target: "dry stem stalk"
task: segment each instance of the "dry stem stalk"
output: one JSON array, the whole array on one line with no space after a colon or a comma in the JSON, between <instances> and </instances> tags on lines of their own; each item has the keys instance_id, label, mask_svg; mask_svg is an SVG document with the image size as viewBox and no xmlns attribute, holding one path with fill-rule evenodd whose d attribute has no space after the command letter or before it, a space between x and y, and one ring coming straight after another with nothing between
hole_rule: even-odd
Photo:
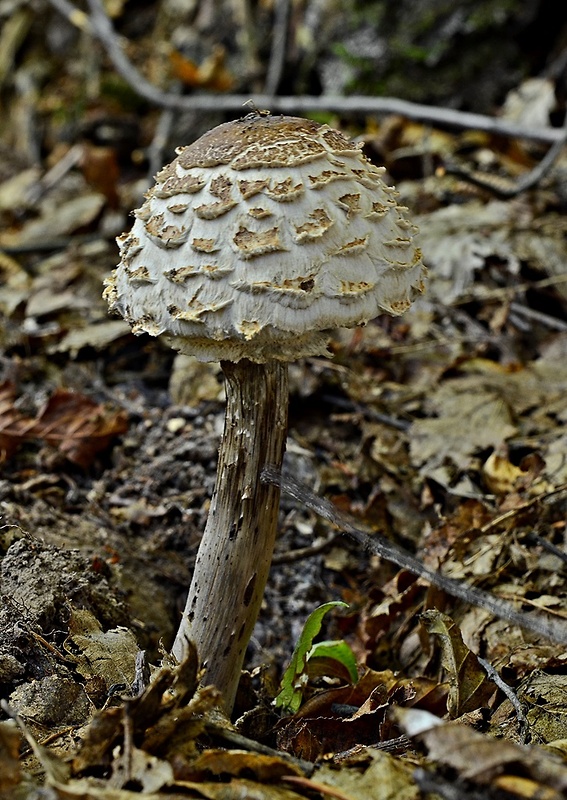
<instances>
[{"instance_id":1,"label":"dry stem stalk","mask_svg":"<svg viewBox=\"0 0 567 800\"><path fill-rule=\"evenodd\" d=\"M259 365L243 359L239 363L220 362L225 376L227 401L224 431L219 452L216 484L205 529L198 553L184 614L173 647L173 654L181 661L186 653L188 641L194 641L206 671L202 682L214 684L222 692L226 711L231 713L246 648L258 616L270 568L276 535L280 491L278 487L261 482L260 476L265 464L281 466L286 442L288 397L287 363L273 361Z\"/></svg>"}]
</instances>

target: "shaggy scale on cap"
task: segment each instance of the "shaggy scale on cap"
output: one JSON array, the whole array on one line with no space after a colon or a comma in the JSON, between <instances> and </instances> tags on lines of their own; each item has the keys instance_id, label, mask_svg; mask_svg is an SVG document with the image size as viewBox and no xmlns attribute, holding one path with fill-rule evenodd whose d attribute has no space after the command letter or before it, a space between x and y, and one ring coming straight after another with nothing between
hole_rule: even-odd
<instances>
[{"instance_id":1,"label":"shaggy scale on cap","mask_svg":"<svg viewBox=\"0 0 567 800\"><path fill-rule=\"evenodd\" d=\"M175 349L205 361L249 359L260 363L274 358L285 361L326 352L331 329L361 325L383 312L400 315L423 288L425 270L413 238L418 229L406 218L407 209L397 204L397 192L382 181L383 168L374 167L355 144L331 127L296 117L253 115L215 127L190 146L178 149L178 157L158 174L155 186L149 191L130 232L118 238L122 260L106 283L105 297L138 334L164 335Z\"/></svg>"}]
</instances>

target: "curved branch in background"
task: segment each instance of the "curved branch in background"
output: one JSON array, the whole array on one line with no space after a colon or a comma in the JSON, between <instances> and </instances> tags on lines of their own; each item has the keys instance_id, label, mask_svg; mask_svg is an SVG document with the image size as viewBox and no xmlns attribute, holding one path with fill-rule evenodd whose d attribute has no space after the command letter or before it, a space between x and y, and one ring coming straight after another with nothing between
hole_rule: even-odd
<instances>
[{"instance_id":1,"label":"curved branch in background","mask_svg":"<svg viewBox=\"0 0 567 800\"><path fill-rule=\"evenodd\" d=\"M525 173L510 185L503 185L500 181L496 182L488 177L482 177L450 162L446 162L444 166L447 173L455 175L466 180L480 188L484 189L503 199L510 199L537 185L552 168L567 142L567 114L563 126L564 127L555 129L560 135L553 143L545 155L535 167Z\"/></svg>"},{"instance_id":2,"label":"curved branch in background","mask_svg":"<svg viewBox=\"0 0 567 800\"><path fill-rule=\"evenodd\" d=\"M538 141L546 143L565 142L565 132L562 128L540 127L529 127L505 120L484 115L425 105L390 97L352 96L313 96L227 95L196 94L181 96L160 90L148 81L127 58L121 48L119 38L115 32L100 0L88 0L91 16L86 15L67 0L47 0L73 24L89 32L101 42L118 73L140 96L158 107L181 110L222 111L232 111L241 110L245 103L251 99L258 108L268 107L274 113L294 114L321 111L349 114L395 114L433 124L459 128L467 128L510 137Z\"/></svg>"}]
</instances>

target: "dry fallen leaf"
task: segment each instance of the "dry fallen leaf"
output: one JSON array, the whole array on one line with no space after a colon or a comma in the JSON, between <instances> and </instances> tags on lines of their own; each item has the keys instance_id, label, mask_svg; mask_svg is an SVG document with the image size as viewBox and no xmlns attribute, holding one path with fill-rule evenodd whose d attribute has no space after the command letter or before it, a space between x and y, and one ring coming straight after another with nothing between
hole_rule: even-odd
<instances>
[{"instance_id":1,"label":"dry fallen leaf","mask_svg":"<svg viewBox=\"0 0 567 800\"><path fill-rule=\"evenodd\" d=\"M412 778L413 766L410 762L395 758L387 753L375 750L366 750L360 759L344 765L339 769L331 765L324 765L317 772L314 778L317 782L337 788L350 800L410 800L419 800L420 792Z\"/></svg>"},{"instance_id":2,"label":"dry fallen leaf","mask_svg":"<svg viewBox=\"0 0 567 800\"><path fill-rule=\"evenodd\" d=\"M303 759L314 760L326 753L346 752L356 747L376 744L399 734L393 729L387 713L391 705L418 706L441 711L445 706L447 686L426 678L398 678L391 670L377 671L367 669L356 685L324 690L307 701L296 714L282 719L276 726L279 747Z\"/></svg>"},{"instance_id":3,"label":"dry fallen leaf","mask_svg":"<svg viewBox=\"0 0 567 800\"><path fill-rule=\"evenodd\" d=\"M8 798L20 781L21 777L19 759L20 739L20 735L13 722L0 722L0 799L4 796Z\"/></svg>"},{"instance_id":4,"label":"dry fallen leaf","mask_svg":"<svg viewBox=\"0 0 567 800\"><path fill-rule=\"evenodd\" d=\"M422 613L421 618L428 632L439 638L442 652L443 667L447 673L450 687L447 702L448 711L451 717L455 718L485 706L495 691L495 686L486 676L475 655L467 648L462 639L461 632L451 618L434 609Z\"/></svg>"},{"instance_id":5,"label":"dry fallen leaf","mask_svg":"<svg viewBox=\"0 0 567 800\"><path fill-rule=\"evenodd\" d=\"M131 334L130 328L125 321L121 320L105 320L72 329L59 341L50 348L51 353L70 353L74 358L82 348L89 347L100 351L120 338Z\"/></svg>"},{"instance_id":6,"label":"dry fallen leaf","mask_svg":"<svg viewBox=\"0 0 567 800\"><path fill-rule=\"evenodd\" d=\"M243 778L238 778L225 783L211 782L183 782L180 787L197 792L197 796L212 800L302 800L306 795L300 795L288 788L277 785L265 785Z\"/></svg>"},{"instance_id":7,"label":"dry fallen leaf","mask_svg":"<svg viewBox=\"0 0 567 800\"><path fill-rule=\"evenodd\" d=\"M226 49L221 45L215 45L209 55L198 65L175 50L171 52L170 59L174 75L188 86L208 88L217 91L226 92L234 85L235 79L225 65L226 57Z\"/></svg>"},{"instance_id":8,"label":"dry fallen leaf","mask_svg":"<svg viewBox=\"0 0 567 800\"><path fill-rule=\"evenodd\" d=\"M7 460L26 440L40 439L55 447L70 461L84 468L88 468L97 453L107 448L113 439L127 430L127 419L124 412L109 410L104 406L81 394L60 389L54 392L35 419L26 417L17 410L14 405L16 394L14 387L8 383L0 385L0 463Z\"/></svg>"},{"instance_id":9,"label":"dry fallen leaf","mask_svg":"<svg viewBox=\"0 0 567 800\"><path fill-rule=\"evenodd\" d=\"M120 789L134 785L141 788L143 794L148 794L163 788L172 783L174 779L172 765L168 762L157 758L130 744L129 748L122 748L115 756L112 763L112 774L108 782L109 789Z\"/></svg>"},{"instance_id":10,"label":"dry fallen leaf","mask_svg":"<svg viewBox=\"0 0 567 800\"><path fill-rule=\"evenodd\" d=\"M489 447L496 447L517 431L509 407L497 391L484 385L477 377L474 381L469 378L457 378L443 382L427 399L430 417L415 420L411 427L410 451L413 464L418 466L422 475L432 478L449 489L456 474L467 469L473 454Z\"/></svg>"},{"instance_id":11,"label":"dry fallen leaf","mask_svg":"<svg viewBox=\"0 0 567 800\"><path fill-rule=\"evenodd\" d=\"M139 650L133 633L128 628L120 628L104 631L95 617L89 610L72 608L70 612L69 627L69 636L66 644L77 663L77 671L87 679L95 677L103 678L107 689L116 684L124 684L128 687L134 682L136 657Z\"/></svg>"},{"instance_id":12,"label":"dry fallen leaf","mask_svg":"<svg viewBox=\"0 0 567 800\"><path fill-rule=\"evenodd\" d=\"M476 201L461 205L451 205L428 214L425 218L417 220L420 230L420 239L425 262L429 267L434 277L428 294L446 304L462 296L474 286L476 272L483 268L487 258L494 257L506 265L510 273L515 274L519 268L519 260L506 234L514 219L514 209L509 203L494 201L484 204Z\"/></svg>"},{"instance_id":13,"label":"dry fallen leaf","mask_svg":"<svg viewBox=\"0 0 567 800\"><path fill-rule=\"evenodd\" d=\"M102 193L93 193L75 197L63 203L59 206L45 211L45 214L37 219L30 220L19 230L15 232L9 231L0 235L0 245L11 245L36 244L44 241L71 234L93 223L101 212L107 200Z\"/></svg>"},{"instance_id":14,"label":"dry fallen leaf","mask_svg":"<svg viewBox=\"0 0 567 800\"><path fill-rule=\"evenodd\" d=\"M454 770L460 778L484 786L492 786L496 790L515 787L519 790L527 778L531 793L522 794L518 791L517 796L532 799L561 800L567 791L567 766L563 759L537 746L520 745L480 733L461 723L443 723L438 719L423 713L403 710L399 716L409 735L416 736L426 748L429 758Z\"/></svg>"},{"instance_id":15,"label":"dry fallen leaf","mask_svg":"<svg viewBox=\"0 0 567 800\"><path fill-rule=\"evenodd\" d=\"M547 743L557 740L567 740L567 676L562 674L554 674L539 670L535 670L523 680L517 691L518 696L523 705L532 735L535 740Z\"/></svg>"},{"instance_id":16,"label":"dry fallen leaf","mask_svg":"<svg viewBox=\"0 0 567 800\"><path fill-rule=\"evenodd\" d=\"M482 473L484 482L490 492L501 495L511 493L514 489L519 479L525 476L525 471L511 462L506 456L498 451L494 451L485 461L482 468Z\"/></svg>"},{"instance_id":17,"label":"dry fallen leaf","mask_svg":"<svg viewBox=\"0 0 567 800\"><path fill-rule=\"evenodd\" d=\"M190 781L215 779L220 780L224 774L236 777L253 777L258 781L273 782L285 776L294 775L300 776L304 773L288 759L274 755L267 755L241 750L231 750L210 748L205 750L184 767L177 771L176 776L179 780Z\"/></svg>"}]
</instances>

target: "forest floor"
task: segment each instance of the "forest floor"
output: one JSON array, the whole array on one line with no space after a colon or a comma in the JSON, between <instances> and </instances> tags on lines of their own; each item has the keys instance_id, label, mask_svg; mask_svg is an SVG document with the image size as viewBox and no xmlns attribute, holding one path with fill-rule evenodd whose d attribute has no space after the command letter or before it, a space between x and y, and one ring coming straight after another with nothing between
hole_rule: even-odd
<instances>
[{"instance_id":1,"label":"forest floor","mask_svg":"<svg viewBox=\"0 0 567 800\"><path fill-rule=\"evenodd\" d=\"M545 146L485 133L441 131L398 117L350 120L328 115L326 121L363 141L368 158L384 165L421 230L420 243L430 276L427 293L402 318L381 318L356 331L337 331L331 342L332 359L310 358L292 365L290 419L285 471L304 487L305 503L283 492L277 548L265 600L249 649L231 729L216 718L214 692L196 691L196 664L173 665L167 655L180 617L212 491L224 410L221 369L176 355L159 340L133 336L125 322L109 316L101 285L118 260L114 237L129 227L129 215L148 186L148 161L140 156L129 115L100 103L76 143L47 137L39 165L5 151L0 174L0 501L0 798L101 798L121 800L136 796L277 799L318 798L561 798L567 794L567 211L565 151L530 189L514 193L518 180L541 161ZM324 637L346 640L358 663L357 683L328 661L308 674L299 711L283 714L271 702L310 612L332 600L346 603L325 616ZM372 535L399 544L423 565L497 598L493 613L470 597L463 599L364 549L341 531L341 513ZM309 506L309 490L332 501L337 523L320 518ZM74 87L62 85L60 97L44 99L43 114L54 114ZM112 124L120 134L102 144L101 128Z\"/></svg>"}]
</instances>

